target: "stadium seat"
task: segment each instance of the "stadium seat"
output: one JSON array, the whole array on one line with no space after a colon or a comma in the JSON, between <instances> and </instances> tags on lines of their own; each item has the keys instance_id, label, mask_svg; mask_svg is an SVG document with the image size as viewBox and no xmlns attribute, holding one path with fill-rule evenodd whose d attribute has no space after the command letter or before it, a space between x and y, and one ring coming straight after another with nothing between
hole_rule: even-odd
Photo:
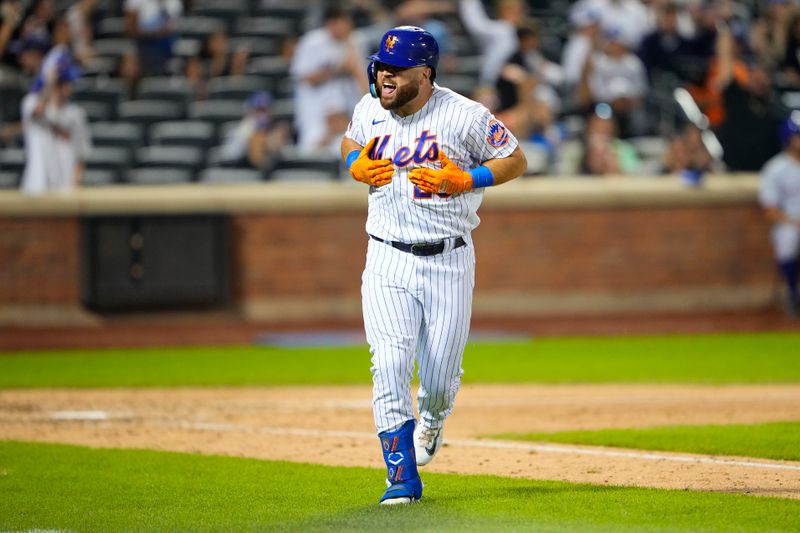
<instances>
[{"instance_id":1,"label":"stadium seat","mask_svg":"<svg viewBox=\"0 0 800 533\"><path fill-rule=\"evenodd\" d=\"M241 159L236 159L232 160L224 157L221 146L215 146L208 150L207 155L207 166L211 168L250 168L249 164Z\"/></svg>"},{"instance_id":2,"label":"stadium seat","mask_svg":"<svg viewBox=\"0 0 800 533\"><path fill-rule=\"evenodd\" d=\"M181 38L176 40L175 44L173 46L173 55L177 58L183 61L187 58L195 57L200 55L203 46L201 41L197 39L187 38ZM168 71L172 72L181 70L182 69L169 68Z\"/></svg>"},{"instance_id":3,"label":"stadium seat","mask_svg":"<svg viewBox=\"0 0 800 533\"><path fill-rule=\"evenodd\" d=\"M0 149L0 171L16 173L21 174L24 169L26 158L24 148L6 148L4 149Z\"/></svg>"},{"instance_id":4,"label":"stadium seat","mask_svg":"<svg viewBox=\"0 0 800 533\"><path fill-rule=\"evenodd\" d=\"M259 57L249 61L247 68L247 73L251 75L258 76L268 79L274 88L280 80L285 79L290 76L289 69L289 61L281 57Z\"/></svg>"},{"instance_id":5,"label":"stadium seat","mask_svg":"<svg viewBox=\"0 0 800 533\"><path fill-rule=\"evenodd\" d=\"M21 103L27 91L25 87L25 83L20 79L12 79L8 80L0 79L0 123L6 122L6 123L19 121L21 117L20 109Z\"/></svg>"},{"instance_id":6,"label":"stadium seat","mask_svg":"<svg viewBox=\"0 0 800 533\"><path fill-rule=\"evenodd\" d=\"M136 49L135 41L131 39L113 37L115 38L109 38L95 39L92 43L92 47L97 55L118 58Z\"/></svg>"},{"instance_id":7,"label":"stadium seat","mask_svg":"<svg viewBox=\"0 0 800 533\"><path fill-rule=\"evenodd\" d=\"M269 17L242 17L235 22L233 34L237 37L255 37L259 38L266 37L288 37L294 33L293 29L284 19Z\"/></svg>"},{"instance_id":8,"label":"stadium seat","mask_svg":"<svg viewBox=\"0 0 800 533\"><path fill-rule=\"evenodd\" d=\"M176 25L178 34L183 38L197 39L203 41L212 34L225 29L225 25L222 21L209 17L191 16L179 18Z\"/></svg>"},{"instance_id":9,"label":"stadium seat","mask_svg":"<svg viewBox=\"0 0 800 533\"><path fill-rule=\"evenodd\" d=\"M210 79L208 86L208 96L212 99L227 99L245 101L254 91L266 90L270 89L266 80L257 76L223 76Z\"/></svg>"},{"instance_id":10,"label":"stadium seat","mask_svg":"<svg viewBox=\"0 0 800 533\"><path fill-rule=\"evenodd\" d=\"M258 1L253 14L258 17L267 17L281 20L290 23L292 33L301 33L303 29L302 25L306 15L306 8L302 5L289 5L289 3L285 3L281 5L273 0L262 0Z\"/></svg>"},{"instance_id":11,"label":"stadium seat","mask_svg":"<svg viewBox=\"0 0 800 533\"><path fill-rule=\"evenodd\" d=\"M171 167L152 167L148 168L137 168L129 170L127 174L126 182L131 184L140 185L161 185L187 183L191 183L193 178L193 173L191 170Z\"/></svg>"},{"instance_id":12,"label":"stadium seat","mask_svg":"<svg viewBox=\"0 0 800 533\"><path fill-rule=\"evenodd\" d=\"M196 120L189 121L167 121L156 123L151 127L149 134L151 144L177 146L192 146L204 149L210 148L215 143L215 128L213 124L208 122Z\"/></svg>"},{"instance_id":13,"label":"stadium seat","mask_svg":"<svg viewBox=\"0 0 800 533\"><path fill-rule=\"evenodd\" d=\"M244 114L244 105L243 101L237 100L205 100L191 103L189 109L189 118L196 120L204 120L212 122L217 125L227 121L240 120Z\"/></svg>"},{"instance_id":14,"label":"stadium seat","mask_svg":"<svg viewBox=\"0 0 800 533\"><path fill-rule=\"evenodd\" d=\"M98 24L95 25L95 38L117 38L122 37L125 33L125 22L123 17L107 17L100 20Z\"/></svg>"},{"instance_id":15,"label":"stadium seat","mask_svg":"<svg viewBox=\"0 0 800 533\"><path fill-rule=\"evenodd\" d=\"M185 169L194 172L203 167L205 155L203 149L192 146L147 146L138 149L136 152L136 167L151 167L174 168Z\"/></svg>"},{"instance_id":16,"label":"stadium seat","mask_svg":"<svg viewBox=\"0 0 800 533\"><path fill-rule=\"evenodd\" d=\"M278 160L273 168L273 172L287 170L312 170L327 174L329 179L335 179L339 177L340 163L339 158L327 150L303 151L292 146L281 149Z\"/></svg>"},{"instance_id":17,"label":"stadium seat","mask_svg":"<svg viewBox=\"0 0 800 533\"><path fill-rule=\"evenodd\" d=\"M95 122L90 124L90 129L94 146L104 146L121 147L133 150L139 147L143 141L143 129L141 125L133 123L123 122Z\"/></svg>"},{"instance_id":18,"label":"stadium seat","mask_svg":"<svg viewBox=\"0 0 800 533\"><path fill-rule=\"evenodd\" d=\"M284 169L278 169L271 171L268 175L268 180L276 182L324 182L338 179L338 173L332 173L324 170L316 169L288 168Z\"/></svg>"},{"instance_id":19,"label":"stadium seat","mask_svg":"<svg viewBox=\"0 0 800 533\"><path fill-rule=\"evenodd\" d=\"M0 173L0 189L14 189L19 187L20 183L21 176L21 172L10 171L2 170Z\"/></svg>"},{"instance_id":20,"label":"stadium seat","mask_svg":"<svg viewBox=\"0 0 800 533\"><path fill-rule=\"evenodd\" d=\"M84 173L79 184L82 186L92 187L113 185L118 182L119 177L116 171L105 169L87 169Z\"/></svg>"},{"instance_id":21,"label":"stadium seat","mask_svg":"<svg viewBox=\"0 0 800 533\"><path fill-rule=\"evenodd\" d=\"M464 75L476 78L480 75L483 64L483 56L479 55L470 56L462 55L457 57L455 67L453 73L455 75Z\"/></svg>"},{"instance_id":22,"label":"stadium seat","mask_svg":"<svg viewBox=\"0 0 800 533\"><path fill-rule=\"evenodd\" d=\"M143 100L152 100L172 102L181 107L181 114L184 114L187 104L194 99L195 90L187 78L180 76L160 76L156 77L148 77L141 80L138 91L139 98Z\"/></svg>"},{"instance_id":23,"label":"stadium seat","mask_svg":"<svg viewBox=\"0 0 800 533\"><path fill-rule=\"evenodd\" d=\"M295 80L290 77L286 77L278 80L274 88L273 93L276 98L285 99L291 99L294 97L295 89Z\"/></svg>"},{"instance_id":24,"label":"stadium seat","mask_svg":"<svg viewBox=\"0 0 800 533\"><path fill-rule=\"evenodd\" d=\"M118 183L131 165L132 153L130 149L118 147L98 146L94 146L90 154L85 161L86 167L86 174L92 173L92 178L99 182L101 174L111 173L102 179L110 179L110 183ZM98 174L93 174L96 170Z\"/></svg>"},{"instance_id":25,"label":"stadium seat","mask_svg":"<svg viewBox=\"0 0 800 533\"><path fill-rule=\"evenodd\" d=\"M292 122L294 118L294 100L290 98L284 98L286 99L274 100L271 110L273 120L278 121L283 121Z\"/></svg>"},{"instance_id":26,"label":"stadium seat","mask_svg":"<svg viewBox=\"0 0 800 533\"><path fill-rule=\"evenodd\" d=\"M200 182L210 184L248 183L257 183L263 181L264 175L262 171L246 168L217 168L208 168L202 171L200 175Z\"/></svg>"},{"instance_id":27,"label":"stadium seat","mask_svg":"<svg viewBox=\"0 0 800 533\"><path fill-rule=\"evenodd\" d=\"M114 57L95 56L85 62L82 67L82 78L103 77L110 77L114 75L117 69L119 61Z\"/></svg>"},{"instance_id":28,"label":"stadium seat","mask_svg":"<svg viewBox=\"0 0 800 533\"><path fill-rule=\"evenodd\" d=\"M251 37L235 37L230 39L230 46L231 50L236 50L243 46L249 50L249 57L275 56L280 54L282 46L282 38L277 38L261 37L257 38Z\"/></svg>"},{"instance_id":29,"label":"stadium seat","mask_svg":"<svg viewBox=\"0 0 800 533\"><path fill-rule=\"evenodd\" d=\"M94 146L91 151L85 162L87 169L94 170L94 169L105 170L115 171L118 175L129 167L131 163L131 149L114 146Z\"/></svg>"},{"instance_id":30,"label":"stadium seat","mask_svg":"<svg viewBox=\"0 0 800 533\"><path fill-rule=\"evenodd\" d=\"M177 105L173 102L166 102L158 100L131 100L133 101L122 102L118 108L118 115L119 119L140 124L146 128L154 123L165 120L175 120L182 119L184 115L182 106Z\"/></svg>"},{"instance_id":31,"label":"stadium seat","mask_svg":"<svg viewBox=\"0 0 800 533\"><path fill-rule=\"evenodd\" d=\"M89 100L76 100L76 103L85 111L88 122L107 121L114 119L114 106L106 102Z\"/></svg>"},{"instance_id":32,"label":"stadium seat","mask_svg":"<svg viewBox=\"0 0 800 533\"><path fill-rule=\"evenodd\" d=\"M556 160L555 170L555 174L560 175L574 175L579 173L584 150L582 141L577 138L572 140L567 140L561 143L558 148L558 156Z\"/></svg>"},{"instance_id":33,"label":"stadium seat","mask_svg":"<svg viewBox=\"0 0 800 533\"><path fill-rule=\"evenodd\" d=\"M549 160L548 151L540 144L527 141L520 141L519 145L527 160L527 167L525 173L528 176L540 175L548 172Z\"/></svg>"},{"instance_id":34,"label":"stadium seat","mask_svg":"<svg viewBox=\"0 0 800 533\"><path fill-rule=\"evenodd\" d=\"M223 21L228 32L232 31L236 20L242 16L248 14L249 7L248 0L197 0L192 2L191 15L196 16L212 18Z\"/></svg>"},{"instance_id":35,"label":"stadium seat","mask_svg":"<svg viewBox=\"0 0 800 533\"><path fill-rule=\"evenodd\" d=\"M127 99L127 87L125 82L121 79L102 77L104 78L83 78L76 81L73 88L73 100L80 102L83 101L89 101L104 102L112 106L112 110L116 110L119 103Z\"/></svg>"},{"instance_id":36,"label":"stadium seat","mask_svg":"<svg viewBox=\"0 0 800 533\"><path fill-rule=\"evenodd\" d=\"M93 15L97 20L108 17L121 16L122 12L123 3L118 0L98 0L94 6ZM67 2L62 1L61 4L73 4L73 1ZM59 6L60 9L67 6Z\"/></svg>"},{"instance_id":37,"label":"stadium seat","mask_svg":"<svg viewBox=\"0 0 800 533\"><path fill-rule=\"evenodd\" d=\"M437 76L437 83L445 87L447 87L460 94L469 97L478 85L478 77L473 75L443 74L441 77Z\"/></svg>"}]
</instances>

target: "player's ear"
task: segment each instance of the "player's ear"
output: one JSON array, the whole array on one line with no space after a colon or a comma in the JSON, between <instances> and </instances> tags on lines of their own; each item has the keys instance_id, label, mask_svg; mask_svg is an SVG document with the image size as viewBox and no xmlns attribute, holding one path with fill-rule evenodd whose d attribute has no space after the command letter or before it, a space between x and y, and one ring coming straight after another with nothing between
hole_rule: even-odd
<instances>
[{"instance_id":1,"label":"player's ear","mask_svg":"<svg viewBox=\"0 0 800 533\"><path fill-rule=\"evenodd\" d=\"M427 79L432 85L432 77L433 71L431 67L426 67L424 71L423 72L423 79Z\"/></svg>"}]
</instances>

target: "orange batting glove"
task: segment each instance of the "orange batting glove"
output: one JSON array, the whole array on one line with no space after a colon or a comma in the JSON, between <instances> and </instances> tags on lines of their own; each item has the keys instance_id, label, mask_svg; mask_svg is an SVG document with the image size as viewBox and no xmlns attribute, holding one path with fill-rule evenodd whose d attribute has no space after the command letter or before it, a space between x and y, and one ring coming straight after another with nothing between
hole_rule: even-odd
<instances>
[{"instance_id":1,"label":"orange batting glove","mask_svg":"<svg viewBox=\"0 0 800 533\"><path fill-rule=\"evenodd\" d=\"M447 157L441 149L439 152L439 160L442 165L442 169L416 168L410 171L408 179L423 191L429 193L448 194L448 195L470 191L473 187L473 178L470 173L462 170Z\"/></svg>"},{"instance_id":2,"label":"orange batting glove","mask_svg":"<svg viewBox=\"0 0 800 533\"><path fill-rule=\"evenodd\" d=\"M373 149L377 141L377 137L375 137L362 149L358 156L352 163L349 168L351 176L356 180L367 184L371 186L379 187L391 183L394 172L394 168L390 159L384 159L376 160L370 159L370 153Z\"/></svg>"}]
</instances>

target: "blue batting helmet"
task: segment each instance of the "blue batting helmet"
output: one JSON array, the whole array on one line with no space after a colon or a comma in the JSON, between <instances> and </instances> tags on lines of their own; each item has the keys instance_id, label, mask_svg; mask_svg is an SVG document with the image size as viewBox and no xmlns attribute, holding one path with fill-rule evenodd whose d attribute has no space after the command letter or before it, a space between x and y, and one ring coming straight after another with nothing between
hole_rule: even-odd
<instances>
[{"instance_id":1,"label":"blue batting helmet","mask_svg":"<svg viewBox=\"0 0 800 533\"><path fill-rule=\"evenodd\" d=\"M800 135L800 110L795 110L782 122L779 133L781 142L783 146L787 146L792 136L796 135Z\"/></svg>"},{"instance_id":2,"label":"blue batting helmet","mask_svg":"<svg viewBox=\"0 0 800 533\"><path fill-rule=\"evenodd\" d=\"M377 62L403 68L427 66L432 69L431 81L434 79L439 57L439 47L434 37L424 29L413 26L399 26L388 31L383 35L378 52L369 56L368 75L371 95L377 97Z\"/></svg>"}]
</instances>

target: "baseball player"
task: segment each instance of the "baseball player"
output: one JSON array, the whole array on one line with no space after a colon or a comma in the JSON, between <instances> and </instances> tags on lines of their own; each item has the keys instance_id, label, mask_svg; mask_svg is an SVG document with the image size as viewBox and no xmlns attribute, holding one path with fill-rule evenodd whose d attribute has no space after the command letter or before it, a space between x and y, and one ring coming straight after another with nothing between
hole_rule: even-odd
<instances>
[{"instance_id":1,"label":"baseball player","mask_svg":"<svg viewBox=\"0 0 800 533\"><path fill-rule=\"evenodd\" d=\"M425 29L403 25L385 32L378 52L369 56L368 77L370 92L359 101L341 144L342 156L354 179L369 185L369 209L366 229L369 237L366 264L362 279L362 299L365 328L372 356L374 418L388 471L387 486L380 504L407 503L421 499L422 484L416 467L429 463L442 444L444 422L451 411L460 384L462 355L469 331L475 263L471 232L480 222L476 212L486 187L501 184L522 174L527 164L514 136L481 105L434 83L439 53L437 42ZM419 425L415 416L410 384L416 359L420 384L418 393Z\"/></svg>"},{"instance_id":2,"label":"baseball player","mask_svg":"<svg viewBox=\"0 0 800 533\"><path fill-rule=\"evenodd\" d=\"M762 178L759 197L769 220L773 223L772 234L773 247L779 269L786 284L788 295L786 310L789 315L796 316L800 310L800 297L798 293L798 257L800 253L800 111L794 111L784 122L781 129L781 139L785 149L766 163L762 171Z\"/></svg>"}]
</instances>

